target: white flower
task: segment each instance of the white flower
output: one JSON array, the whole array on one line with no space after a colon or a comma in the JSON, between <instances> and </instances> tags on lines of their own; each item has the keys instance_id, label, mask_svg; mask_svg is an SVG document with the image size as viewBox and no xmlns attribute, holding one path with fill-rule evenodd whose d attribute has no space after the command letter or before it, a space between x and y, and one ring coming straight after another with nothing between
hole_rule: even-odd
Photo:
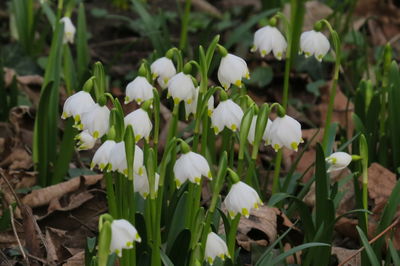
<instances>
[{"instance_id":1,"label":"white flower","mask_svg":"<svg viewBox=\"0 0 400 266\"><path fill-rule=\"evenodd\" d=\"M97 150L93 157L90 167L92 169L97 165L99 168L102 172L110 161L110 155L111 151L114 147L116 144L116 142L112 140L106 140Z\"/></svg>"},{"instance_id":2,"label":"white flower","mask_svg":"<svg viewBox=\"0 0 400 266\"><path fill-rule=\"evenodd\" d=\"M117 171L127 176L128 174L127 161L126 159L125 142L123 141L115 144L115 145L110 152L110 156L109 161L110 165L109 169L113 171ZM140 175L144 174L143 173L143 152L136 144L135 146L134 163L133 167L134 171L134 173L138 173Z\"/></svg>"},{"instance_id":3,"label":"white flower","mask_svg":"<svg viewBox=\"0 0 400 266\"><path fill-rule=\"evenodd\" d=\"M145 170L145 166L142 175L140 175L136 173L134 175L134 192L139 192L140 195L144 198L145 198L149 195L150 191L149 186L149 181L146 169ZM159 178L159 174L157 173L155 173L155 182L154 191L157 192L158 190Z\"/></svg>"},{"instance_id":4,"label":"white flower","mask_svg":"<svg viewBox=\"0 0 400 266\"><path fill-rule=\"evenodd\" d=\"M168 82L168 93L173 99L175 104L176 104L183 100L184 101L189 104L192 103L193 100L195 96L195 88L192 80L190 76L191 75L187 75L182 72L180 72L171 78Z\"/></svg>"},{"instance_id":5,"label":"white flower","mask_svg":"<svg viewBox=\"0 0 400 266\"><path fill-rule=\"evenodd\" d=\"M152 123L148 114L145 110L144 110L140 108L136 110L125 116L124 121L125 125L131 125L135 136L135 141L138 142L141 138L145 138L147 142L149 141L149 137L152 129Z\"/></svg>"},{"instance_id":6,"label":"white flower","mask_svg":"<svg viewBox=\"0 0 400 266\"><path fill-rule=\"evenodd\" d=\"M125 104L126 104L132 101L132 100L136 101L139 105L143 102L145 101L153 98L153 87L148 81L146 78L139 76L132 81L127 85L126 89Z\"/></svg>"},{"instance_id":7,"label":"white flower","mask_svg":"<svg viewBox=\"0 0 400 266\"><path fill-rule=\"evenodd\" d=\"M249 143L253 145L254 143L255 134L257 118L259 116L254 116L249 130L248 138ZM267 146L268 142L271 126L272 122L268 117L268 121L262 137L266 143Z\"/></svg>"},{"instance_id":8,"label":"white flower","mask_svg":"<svg viewBox=\"0 0 400 266\"><path fill-rule=\"evenodd\" d=\"M166 88L166 85L171 77L172 77L176 74L176 70L172 60L166 57L162 57L153 62L150 67L153 79L159 77L158 81L159 85L163 88Z\"/></svg>"},{"instance_id":9,"label":"white flower","mask_svg":"<svg viewBox=\"0 0 400 266\"><path fill-rule=\"evenodd\" d=\"M229 258L231 258L230 257L227 246L224 240L215 233L214 232L210 232L207 237L205 253L205 258L210 265L212 265L215 258L215 257L219 257L223 260L225 260L225 256Z\"/></svg>"},{"instance_id":10,"label":"white flower","mask_svg":"<svg viewBox=\"0 0 400 266\"><path fill-rule=\"evenodd\" d=\"M189 115L192 114L196 115L197 103L199 92L199 87L198 87L196 88L195 89L195 96L193 102L189 104L185 102L185 107L186 119L188 119ZM212 94L208 101L207 106L208 104L208 114L210 117L214 109L214 98Z\"/></svg>"},{"instance_id":11,"label":"white flower","mask_svg":"<svg viewBox=\"0 0 400 266\"><path fill-rule=\"evenodd\" d=\"M230 190L224 201L227 210L231 218L235 217L237 213L241 213L243 215L247 218L249 217L251 209L255 208L256 210L262 202L259 196L255 190L250 186L240 181L232 185Z\"/></svg>"},{"instance_id":12,"label":"white flower","mask_svg":"<svg viewBox=\"0 0 400 266\"><path fill-rule=\"evenodd\" d=\"M109 123L110 111L107 106L100 106L99 104L95 104L86 112L82 114L81 122L82 124L82 129L87 130L95 139L100 138L109 131Z\"/></svg>"},{"instance_id":13,"label":"white flower","mask_svg":"<svg viewBox=\"0 0 400 266\"><path fill-rule=\"evenodd\" d=\"M236 86L241 87L242 85L242 78L250 79L249 71L246 62L241 58L235 55L228 53L226 56L222 57L218 71L218 79L222 86L226 89L230 88L231 84L235 84Z\"/></svg>"},{"instance_id":14,"label":"white flower","mask_svg":"<svg viewBox=\"0 0 400 266\"><path fill-rule=\"evenodd\" d=\"M272 51L275 57L279 60L281 60L284 52L286 51L287 45L286 41L284 37L280 31L276 27L266 26L256 31L254 37L254 44L251 50L253 52L259 50L262 57L268 54Z\"/></svg>"},{"instance_id":15,"label":"white flower","mask_svg":"<svg viewBox=\"0 0 400 266\"><path fill-rule=\"evenodd\" d=\"M179 159L176 160L173 170L175 177L176 184L178 188L187 180L194 183L200 184L201 176L209 177L207 178L212 179L210 168L206 159L202 155L192 152L187 152L189 153L182 154Z\"/></svg>"},{"instance_id":16,"label":"white flower","mask_svg":"<svg viewBox=\"0 0 400 266\"><path fill-rule=\"evenodd\" d=\"M78 150L88 150L93 148L95 144L97 139L93 138L88 132L89 131L85 130L83 131L75 137L75 140L78 140L77 144L78 148Z\"/></svg>"},{"instance_id":17,"label":"white flower","mask_svg":"<svg viewBox=\"0 0 400 266\"><path fill-rule=\"evenodd\" d=\"M330 48L330 44L326 36L320 32L314 31L316 30L310 30L312 31L307 31L302 33L300 39L300 51L305 53L305 56L308 57L314 55L317 60L322 61L322 58L326 55Z\"/></svg>"},{"instance_id":18,"label":"white flower","mask_svg":"<svg viewBox=\"0 0 400 266\"><path fill-rule=\"evenodd\" d=\"M74 42L74 38L76 30L76 29L71 20L69 17L64 17L59 20L64 23L64 31L63 42L64 44L69 42L69 43L73 44Z\"/></svg>"},{"instance_id":19,"label":"white flower","mask_svg":"<svg viewBox=\"0 0 400 266\"><path fill-rule=\"evenodd\" d=\"M270 131L270 139L272 147L277 151L284 146L289 149L296 151L298 150L298 145L303 142L302 137L301 127L300 123L291 117L287 115L283 117L277 117L272 123Z\"/></svg>"},{"instance_id":20,"label":"white flower","mask_svg":"<svg viewBox=\"0 0 400 266\"><path fill-rule=\"evenodd\" d=\"M347 153L343 152L336 152L327 157L326 159L326 163L327 161L330 165L327 171L328 173L341 170L345 168L350 164L352 160L352 156Z\"/></svg>"},{"instance_id":21,"label":"white flower","mask_svg":"<svg viewBox=\"0 0 400 266\"><path fill-rule=\"evenodd\" d=\"M91 96L88 92L82 91L80 91L76 93L67 98L64 104L63 108L63 112L61 118L65 119L71 116L75 119L75 123L80 123L82 114L86 112L92 108L95 104L95 103Z\"/></svg>"},{"instance_id":22,"label":"white flower","mask_svg":"<svg viewBox=\"0 0 400 266\"><path fill-rule=\"evenodd\" d=\"M212 113L211 118L212 126L216 135L221 131L222 131L225 126L233 131L236 131L240 126L241 121L243 116L243 112L239 105L238 105L231 100L229 98L228 100L222 101L219 104Z\"/></svg>"},{"instance_id":23,"label":"white flower","mask_svg":"<svg viewBox=\"0 0 400 266\"><path fill-rule=\"evenodd\" d=\"M131 223L124 219L120 219L116 220L113 220L111 224L111 233L110 252L115 252L120 258L122 255L122 249L129 249L133 248L133 244L136 240L136 242L141 242L141 239L135 227Z\"/></svg>"}]
</instances>

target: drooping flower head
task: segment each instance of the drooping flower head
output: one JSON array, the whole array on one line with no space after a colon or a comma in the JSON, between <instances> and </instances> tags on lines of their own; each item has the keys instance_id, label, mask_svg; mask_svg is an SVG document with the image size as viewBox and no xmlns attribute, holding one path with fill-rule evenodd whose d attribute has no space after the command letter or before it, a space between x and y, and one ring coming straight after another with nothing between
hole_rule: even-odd
<instances>
[{"instance_id":1,"label":"drooping flower head","mask_svg":"<svg viewBox=\"0 0 400 266\"><path fill-rule=\"evenodd\" d=\"M216 257L220 257L224 262L225 258L225 257L230 258L230 257L227 246L224 240L215 233L214 232L210 232L207 237L206 244L205 254L205 258L210 265L212 265Z\"/></svg>"},{"instance_id":2,"label":"drooping flower head","mask_svg":"<svg viewBox=\"0 0 400 266\"><path fill-rule=\"evenodd\" d=\"M244 114L242 110L239 105L232 101L233 100L227 99L229 100L221 101L219 104L214 110L211 116L212 127L214 128L215 135L222 131L225 126L233 131L236 131L240 126L242 118Z\"/></svg>"},{"instance_id":3,"label":"drooping flower head","mask_svg":"<svg viewBox=\"0 0 400 266\"><path fill-rule=\"evenodd\" d=\"M178 188L187 180L200 185L201 177L202 176L206 177L210 179L212 178L210 168L206 159L200 154L189 151L189 152L182 154L179 159L176 160L173 170L175 177L176 184Z\"/></svg>"},{"instance_id":4,"label":"drooping flower head","mask_svg":"<svg viewBox=\"0 0 400 266\"><path fill-rule=\"evenodd\" d=\"M253 117L251 125L249 131L248 138L249 143L253 145L254 143L255 134L257 118L258 117L257 115ZM272 122L268 117L268 121L262 137L265 142L266 145L270 144L269 143L269 138Z\"/></svg>"},{"instance_id":5,"label":"drooping flower head","mask_svg":"<svg viewBox=\"0 0 400 266\"><path fill-rule=\"evenodd\" d=\"M76 134L75 140L79 141L77 142L78 150L88 150L93 148L95 144L97 139L93 138L89 133L87 130L83 131L77 135Z\"/></svg>"},{"instance_id":6,"label":"drooping flower head","mask_svg":"<svg viewBox=\"0 0 400 266\"><path fill-rule=\"evenodd\" d=\"M82 114L90 110L95 104L95 103L91 96L88 92L82 91L80 91L76 93L67 98L64 104L63 108L63 112L61 118L65 119L72 116L77 124L80 123Z\"/></svg>"},{"instance_id":7,"label":"drooping flower head","mask_svg":"<svg viewBox=\"0 0 400 266\"><path fill-rule=\"evenodd\" d=\"M345 152L336 152L327 157L326 159L326 163L327 161L330 165L327 171L328 173L336 171L339 171L345 168L350 164L352 160L352 156L349 154Z\"/></svg>"},{"instance_id":8,"label":"drooping flower head","mask_svg":"<svg viewBox=\"0 0 400 266\"><path fill-rule=\"evenodd\" d=\"M241 58L235 55L229 53L222 57L219 67L218 72L218 79L223 88L228 89L230 88L231 84L235 84L236 86L241 87L242 85L242 78L250 79L249 71L246 62Z\"/></svg>"},{"instance_id":9,"label":"drooping flower head","mask_svg":"<svg viewBox=\"0 0 400 266\"><path fill-rule=\"evenodd\" d=\"M287 115L281 117L277 117L272 123L270 131L270 141L273 148L277 151L283 147L293 150L297 152L299 144L303 142L302 138L301 125L298 121Z\"/></svg>"},{"instance_id":10,"label":"drooping flower head","mask_svg":"<svg viewBox=\"0 0 400 266\"><path fill-rule=\"evenodd\" d=\"M64 17L59 20L64 23L64 31L63 42L64 44L69 43L73 44L74 42L74 38L76 30L76 29L71 20L69 17Z\"/></svg>"},{"instance_id":11,"label":"drooping flower head","mask_svg":"<svg viewBox=\"0 0 400 266\"><path fill-rule=\"evenodd\" d=\"M183 101L189 104L192 103L195 97L195 88L192 80L190 75L185 74L181 72L172 77L168 82L167 87L168 85L168 93L173 99L175 104L177 104L181 101Z\"/></svg>"},{"instance_id":12,"label":"drooping flower head","mask_svg":"<svg viewBox=\"0 0 400 266\"><path fill-rule=\"evenodd\" d=\"M322 61L322 58L326 55L330 48L330 44L327 38L323 33L319 32L320 31L310 30L312 31L307 31L302 33L300 39L300 52L304 52L305 56L308 57L314 55L315 57L318 61Z\"/></svg>"},{"instance_id":13,"label":"drooping flower head","mask_svg":"<svg viewBox=\"0 0 400 266\"><path fill-rule=\"evenodd\" d=\"M139 76L132 81L127 85L126 89L125 104L126 104L132 101L136 101L139 105L143 102L145 101L153 98L153 87L148 81L145 77Z\"/></svg>"},{"instance_id":14,"label":"drooping flower head","mask_svg":"<svg viewBox=\"0 0 400 266\"><path fill-rule=\"evenodd\" d=\"M125 146L125 142L123 141L115 144L113 148L112 148L110 152L109 165L109 169L113 171L117 171L120 173L124 174L126 177L128 174L128 170L126 156ZM143 174L143 152L136 144L135 146L134 162L133 165L134 173L141 175Z\"/></svg>"},{"instance_id":15,"label":"drooping flower head","mask_svg":"<svg viewBox=\"0 0 400 266\"><path fill-rule=\"evenodd\" d=\"M97 150L93 157L90 167L92 169L97 165L102 172L110 162L110 154L112 150L116 144L116 142L112 140L106 140Z\"/></svg>"},{"instance_id":16,"label":"drooping flower head","mask_svg":"<svg viewBox=\"0 0 400 266\"><path fill-rule=\"evenodd\" d=\"M129 249L133 248L133 242L141 242L141 239L135 227L131 223L124 219L119 219L117 220L113 220L111 224L111 233L110 252L113 252L120 257L122 256L122 249Z\"/></svg>"},{"instance_id":17,"label":"drooping flower head","mask_svg":"<svg viewBox=\"0 0 400 266\"><path fill-rule=\"evenodd\" d=\"M249 217L251 209L255 208L256 210L262 202L259 196L255 190L250 186L243 182L240 181L234 184L233 184L229 192L224 201L227 210L231 218L233 218L239 213L243 215L247 218Z\"/></svg>"},{"instance_id":18,"label":"drooping flower head","mask_svg":"<svg viewBox=\"0 0 400 266\"><path fill-rule=\"evenodd\" d=\"M101 106L98 104L94 104L89 110L82 114L81 122L82 128L82 129L87 130L95 139L100 138L109 131L109 123L110 111L107 106Z\"/></svg>"},{"instance_id":19,"label":"drooping flower head","mask_svg":"<svg viewBox=\"0 0 400 266\"><path fill-rule=\"evenodd\" d=\"M131 125L135 136L135 141L138 142L141 138L145 138L147 142L149 141L149 137L152 129L152 123L149 116L147 112L141 108L138 109L125 116L124 120L125 126Z\"/></svg>"},{"instance_id":20,"label":"drooping flower head","mask_svg":"<svg viewBox=\"0 0 400 266\"><path fill-rule=\"evenodd\" d=\"M196 114L198 97L199 91L199 87L198 87L196 88L195 89L195 96L193 102L189 104L185 102L185 109L186 119L188 119L189 115L192 114ZM208 114L210 117L214 109L214 98L212 94L211 96L208 100L207 106L208 108Z\"/></svg>"},{"instance_id":21,"label":"drooping flower head","mask_svg":"<svg viewBox=\"0 0 400 266\"><path fill-rule=\"evenodd\" d=\"M163 57L156 60L152 63L150 67L152 75L152 78L155 79L158 77L158 82L161 87L162 88L166 88L166 86L170 78L174 76L176 74L176 70L172 60L166 57Z\"/></svg>"},{"instance_id":22,"label":"drooping flower head","mask_svg":"<svg viewBox=\"0 0 400 266\"><path fill-rule=\"evenodd\" d=\"M147 198L148 194L149 196L150 190L149 181L147 173L145 166L142 175L140 175L136 173L134 175L134 191L139 193L143 198ZM154 190L156 193L158 189L159 179L159 174L157 173L155 173L155 179Z\"/></svg>"},{"instance_id":23,"label":"drooping flower head","mask_svg":"<svg viewBox=\"0 0 400 266\"><path fill-rule=\"evenodd\" d=\"M275 57L279 60L281 60L283 55L285 52L287 47L287 43L284 37L280 31L276 27L270 26L266 26L259 29L255 32L254 39L254 44L251 50L253 52L259 50L262 57L266 56L272 51Z\"/></svg>"}]
</instances>

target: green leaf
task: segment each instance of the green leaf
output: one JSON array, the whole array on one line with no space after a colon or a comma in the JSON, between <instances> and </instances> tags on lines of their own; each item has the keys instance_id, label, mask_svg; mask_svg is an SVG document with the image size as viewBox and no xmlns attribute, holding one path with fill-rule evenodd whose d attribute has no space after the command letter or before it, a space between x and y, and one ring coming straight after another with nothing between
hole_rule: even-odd
<instances>
[{"instance_id":1,"label":"green leaf","mask_svg":"<svg viewBox=\"0 0 400 266\"><path fill-rule=\"evenodd\" d=\"M162 261L165 266L174 266L174 264L165 253L162 249L160 249L160 253L161 259Z\"/></svg>"},{"instance_id":2,"label":"green leaf","mask_svg":"<svg viewBox=\"0 0 400 266\"><path fill-rule=\"evenodd\" d=\"M396 265L400 265L400 257L398 252L394 246L392 241L393 240L389 239L389 249L391 258L395 266Z\"/></svg>"},{"instance_id":3,"label":"green leaf","mask_svg":"<svg viewBox=\"0 0 400 266\"><path fill-rule=\"evenodd\" d=\"M187 263L186 263L189 259L190 258L190 254L189 250L191 238L191 231L187 229L183 229L177 236L171 248L169 254L168 252L169 257L174 264L175 265L187 265Z\"/></svg>"},{"instance_id":4,"label":"green leaf","mask_svg":"<svg viewBox=\"0 0 400 266\"><path fill-rule=\"evenodd\" d=\"M307 84L306 89L309 92L313 94L317 97L320 95L320 87L326 84L326 81L324 80L317 80L313 82Z\"/></svg>"},{"instance_id":5,"label":"green leaf","mask_svg":"<svg viewBox=\"0 0 400 266\"><path fill-rule=\"evenodd\" d=\"M364 233L360 227L356 226L356 228L358 232L363 245L370 261L370 263L374 266L379 266L382 264L380 264L374 251L369 243L367 238Z\"/></svg>"},{"instance_id":6,"label":"green leaf","mask_svg":"<svg viewBox=\"0 0 400 266\"><path fill-rule=\"evenodd\" d=\"M265 88L267 85L271 83L273 76L273 71L271 67L267 66L262 66L254 69L251 73L251 75L250 80L244 80L245 84L255 85L259 87L260 88Z\"/></svg>"},{"instance_id":7,"label":"green leaf","mask_svg":"<svg viewBox=\"0 0 400 266\"><path fill-rule=\"evenodd\" d=\"M77 71L78 81L80 85L83 85L85 81L89 76L88 68L90 57L88 45L87 28L86 23L85 8L83 2L79 6L78 14L77 31L76 39L77 59Z\"/></svg>"},{"instance_id":8,"label":"green leaf","mask_svg":"<svg viewBox=\"0 0 400 266\"><path fill-rule=\"evenodd\" d=\"M330 245L325 243L321 243L315 242L317 243L309 243L303 244L299 246L293 248L283 253L272 259L269 265L275 265L279 263L285 259L285 258L290 256L294 254L299 251L309 248L314 247L330 247Z\"/></svg>"},{"instance_id":9,"label":"green leaf","mask_svg":"<svg viewBox=\"0 0 400 266\"><path fill-rule=\"evenodd\" d=\"M186 208L187 204L189 204L187 191L183 193L183 194L179 200L174 213L173 216L169 230L167 241L168 246L167 247L167 253L170 254L172 247L173 249L173 244L182 230L185 228L185 218Z\"/></svg>"},{"instance_id":10,"label":"green leaf","mask_svg":"<svg viewBox=\"0 0 400 266\"><path fill-rule=\"evenodd\" d=\"M61 182L65 177L69 167L69 164L72 158L75 147L74 142L74 138L78 131L73 127L74 121L72 117L71 117L66 121L65 126L64 133L55 165L52 183L55 184Z\"/></svg>"}]
</instances>

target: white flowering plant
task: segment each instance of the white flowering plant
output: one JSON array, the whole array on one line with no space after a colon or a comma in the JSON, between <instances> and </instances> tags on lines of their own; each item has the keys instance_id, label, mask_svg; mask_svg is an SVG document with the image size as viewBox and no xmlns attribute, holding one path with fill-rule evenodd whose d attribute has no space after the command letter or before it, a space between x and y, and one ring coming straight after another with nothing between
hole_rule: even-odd
<instances>
[{"instance_id":1,"label":"white flowering plant","mask_svg":"<svg viewBox=\"0 0 400 266\"><path fill-rule=\"evenodd\" d=\"M237 237L240 224L247 219L258 220L257 215L270 205L278 208L292 221L300 221L282 234L268 240L268 245L262 254L253 254L251 263L258 265L273 265L284 263L286 258L301 251L301 263L305 265L330 265L335 226L338 205L344 194L337 177L343 175L353 179L357 207L350 212L357 215L358 225L356 229L371 258L371 248L379 255L385 243L380 240L370 248L365 236L369 228L368 167L376 152L387 149L393 157L393 165L400 161L400 153L387 143L398 143L395 134L386 135L385 128L391 127L396 133L396 101L400 98L394 88L399 85L397 64L390 65L391 53L390 46L385 47L382 73L384 94L377 94L365 83L362 92L356 91L357 113L362 116L353 115L357 132L353 138L337 141L338 125L332 122L336 95L343 57L339 35L325 19L317 21L311 30L301 32L302 7L294 4L290 21L280 12L260 22L260 27L254 30L253 46L249 49L257 59L251 62L218 35L211 39L207 47L200 45L194 53L187 51L187 31L182 33L179 48L167 46L140 62L134 76L124 83L125 94L116 96L109 87L110 80L103 63L97 62L89 69L89 59L83 3L79 7L77 20L60 0L60 8L52 20L53 37L35 122L33 157L39 185L45 187L62 181L67 172L74 152L90 156L90 170L102 174L108 210L100 215L95 248L87 252L86 263L92 265L241 265L243 251ZM333 71L321 141L312 148L313 139L303 137L304 121L288 105L292 103L290 75L297 59L307 58L314 64L333 64ZM274 101L257 99L248 90L254 67L261 60L269 66L272 61L284 67L281 96ZM394 192L377 228L383 234L395 214L397 198ZM277 248L287 242L287 236L292 229L302 233L303 243L287 251ZM379 134L371 132L376 126L375 119L365 124L366 118L378 113L386 114L386 106L379 101L390 102L390 120L379 121ZM295 166L304 158L309 161L309 168L298 174ZM59 85L65 85L66 96L60 113ZM312 207L306 205L304 198L312 198L315 194L315 201ZM316 156L302 157L308 149L314 149ZM308 182L302 182L310 169L314 170ZM49 4L42 0L41 4L48 13ZM188 19L189 8L184 10L182 17ZM261 170L269 168L267 175ZM74 1L66 1L72 6ZM363 264L367 257L363 254Z\"/></svg>"}]
</instances>

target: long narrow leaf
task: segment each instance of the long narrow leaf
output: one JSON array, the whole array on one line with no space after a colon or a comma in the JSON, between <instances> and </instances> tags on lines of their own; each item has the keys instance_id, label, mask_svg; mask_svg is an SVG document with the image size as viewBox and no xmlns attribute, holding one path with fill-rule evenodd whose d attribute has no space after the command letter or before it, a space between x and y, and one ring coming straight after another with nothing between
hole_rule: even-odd
<instances>
[{"instance_id":1,"label":"long narrow leaf","mask_svg":"<svg viewBox=\"0 0 400 266\"><path fill-rule=\"evenodd\" d=\"M377 257L368 241L368 240L364 233L360 227L356 226L356 228L358 232L363 245L365 249L371 264L374 266L379 266L381 265L378 261Z\"/></svg>"}]
</instances>

